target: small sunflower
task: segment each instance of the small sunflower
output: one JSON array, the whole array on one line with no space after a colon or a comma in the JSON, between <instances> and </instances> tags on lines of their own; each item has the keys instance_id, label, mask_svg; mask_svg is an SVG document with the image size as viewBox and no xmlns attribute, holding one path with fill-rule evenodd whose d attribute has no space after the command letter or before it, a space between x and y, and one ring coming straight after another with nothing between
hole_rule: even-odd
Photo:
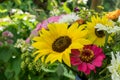
<instances>
[{"instance_id":1,"label":"small sunflower","mask_svg":"<svg viewBox=\"0 0 120 80\"><path fill-rule=\"evenodd\" d=\"M52 63L56 61L62 62L63 59L63 62L69 66L71 66L70 61L70 57L71 49L78 49L83 47L84 45L89 44L90 44L90 41L86 39L87 31L82 29L80 26L79 28L77 23L72 24L68 29L68 24L62 23L56 24L58 23L52 23L54 24L49 24L48 26L48 30L42 29L40 32L40 36L38 37L34 37L33 40L37 42L35 42L31 45L38 50L32 54L35 55L36 55L35 60L35 61L39 59L40 57L43 61L43 58L46 58L44 59L45 63L49 63L48 62Z\"/></svg>"},{"instance_id":2,"label":"small sunflower","mask_svg":"<svg viewBox=\"0 0 120 80\"><path fill-rule=\"evenodd\" d=\"M103 46L105 43L105 38L106 36L105 31L101 30L98 31L97 28L94 27L98 24L101 24L105 26L113 26L114 25L112 21L111 21L106 17L104 16L100 18L101 17L95 16L97 17L93 16L91 19L91 22L88 22L84 25L88 28L86 28L88 31L88 35L89 33L88 38L92 43L93 41L93 44L95 44L99 46ZM108 41L109 42L113 39L109 36Z\"/></svg>"}]
</instances>

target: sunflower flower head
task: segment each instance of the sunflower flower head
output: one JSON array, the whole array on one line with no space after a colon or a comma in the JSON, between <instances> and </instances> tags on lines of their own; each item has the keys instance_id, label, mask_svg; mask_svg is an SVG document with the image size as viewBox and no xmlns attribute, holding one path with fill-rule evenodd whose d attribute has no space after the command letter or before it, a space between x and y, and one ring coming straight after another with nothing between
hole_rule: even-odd
<instances>
[{"instance_id":1,"label":"sunflower flower head","mask_svg":"<svg viewBox=\"0 0 120 80\"><path fill-rule=\"evenodd\" d=\"M90 44L90 41L86 39L87 31L82 29L80 26L79 28L77 23L72 24L68 29L68 24L62 23L52 23L54 24L49 24L48 26L48 30L47 30L43 28L40 32L40 36L36 37L33 38L34 41L37 41L33 43L32 46L38 50L32 54L35 55L36 55L35 60L36 61L40 58L46 63L50 62L51 63L55 62L56 61L62 62L62 61L69 66L71 66L70 61L70 57L71 49L78 49L83 47L83 45Z\"/></svg>"},{"instance_id":2,"label":"sunflower flower head","mask_svg":"<svg viewBox=\"0 0 120 80\"><path fill-rule=\"evenodd\" d=\"M97 17L94 16L91 18L91 22L88 22L85 24L86 28L87 29L89 34L88 39L92 42L94 42L92 43L99 46L103 46L105 43L105 41L106 35L104 30L99 30L95 27L99 25L98 24L102 25L103 26L112 26L115 24L105 16L101 17L95 16ZM109 36L108 41L109 42L113 39Z\"/></svg>"}]
</instances>

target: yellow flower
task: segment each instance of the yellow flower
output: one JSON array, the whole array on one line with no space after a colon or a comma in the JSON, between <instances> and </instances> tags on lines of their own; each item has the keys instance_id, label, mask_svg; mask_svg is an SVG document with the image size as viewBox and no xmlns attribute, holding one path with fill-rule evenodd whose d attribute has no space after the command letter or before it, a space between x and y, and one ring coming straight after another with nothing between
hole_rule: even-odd
<instances>
[{"instance_id":1,"label":"yellow flower","mask_svg":"<svg viewBox=\"0 0 120 80\"><path fill-rule=\"evenodd\" d=\"M93 16L91 19L91 22L87 22L84 26L88 27L86 28L88 31L88 35L89 33L88 38L92 43L93 41L93 44L95 44L99 46L103 46L105 43L105 39L106 35L104 31L103 30L99 30L98 32L97 28L94 27L98 24L101 24L105 26L113 26L114 25L112 21L111 21L106 17L104 16L100 18L101 17L95 16L97 17ZM109 35L108 40L109 43L112 39Z\"/></svg>"},{"instance_id":2,"label":"yellow flower","mask_svg":"<svg viewBox=\"0 0 120 80\"><path fill-rule=\"evenodd\" d=\"M40 58L46 62L44 63L48 63L48 62L52 63L56 61L62 62L62 61L69 66L71 66L70 61L70 57L71 49L78 49L83 47L83 45L90 44L90 41L86 39L85 40L87 33L88 32L81 27L80 26L79 28L77 23L72 24L68 29L68 24L63 23L59 24L55 23L53 24L49 24L48 26L48 30L42 29L40 32L40 36L38 37L34 37L33 40L37 42L35 42L31 45L38 50L32 54L35 55L36 55L35 60L35 61L39 59Z\"/></svg>"}]
</instances>

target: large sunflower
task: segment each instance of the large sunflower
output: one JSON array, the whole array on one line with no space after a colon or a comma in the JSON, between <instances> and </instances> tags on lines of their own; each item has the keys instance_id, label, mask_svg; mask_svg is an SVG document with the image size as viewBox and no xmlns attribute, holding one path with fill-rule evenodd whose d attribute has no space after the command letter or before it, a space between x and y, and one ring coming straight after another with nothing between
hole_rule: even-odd
<instances>
[{"instance_id":1,"label":"large sunflower","mask_svg":"<svg viewBox=\"0 0 120 80\"><path fill-rule=\"evenodd\" d=\"M35 60L35 61L39 59L40 58L45 58L45 63L49 63L48 62L52 63L56 61L62 62L63 59L64 63L71 67L70 61L70 57L71 49L78 49L83 47L83 45L90 44L90 43L91 42L86 39L85 38L87 34L87 31L82 29L80 26L79 28L77 23L75 23L68 28L68 24L62 23L63 24L59 24L53 23L55 24L49 24L48 26L48 30L42 29L40 32L40 36L38 37L34 37L33 40L37 42L35 42L31 45L38 50L32 55L36 55Z\"/></svg>"},{"instance_id":2,"label":"large sunflower","mask_svg":"<svg viewBox=\"0 0 120 80\"><path fill-rule=\"evenodd\" d=\"M88 22L84 25L88 27L86 28L88 31L88 35L89 33L88 38L92 43L93 41L93 44L95 44L99 46L103 46L105 43L105 39L106 35L104 31L103 30L99 30L98 32L97 28L94 27L98 24L101 24L105 26L113 26L114 25L112 21L111 21L106 17L105 16L101 17L95 16L97 17L94 16L91 18L91 22ZM108 41L109 42L113 39L109 36Z\"/></svg>"}]
</instances>

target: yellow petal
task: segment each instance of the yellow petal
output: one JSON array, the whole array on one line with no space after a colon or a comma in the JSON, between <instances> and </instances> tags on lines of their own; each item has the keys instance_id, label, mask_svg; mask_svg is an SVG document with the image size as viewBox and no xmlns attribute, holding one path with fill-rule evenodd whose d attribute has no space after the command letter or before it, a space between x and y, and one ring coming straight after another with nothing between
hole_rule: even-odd
<instances>
[{"instance_id":1,"label":"yellow petal","mask_svg":"<svg viewBox=\"0 0 120 80\"><path fill-rule=\"evenodd\" d=\"M82 38L78 40L80 41L79 42L83 45L93 44L92 43L92 42L86 39Z\"/></svg>"},{"instance_id":2,"label":"yellow petal","mask_svg":"<svg viewBox=\"0 0 120 80\"><path fill-rule=\"evenodd\" d=\"M83 46L84 45L80 44L80 42L73 42L73 44L71 44L71 48L74 49L84 48L83 47Z\"/></svg>"},{"instance_id":3,"label":"yellow petal","mask_svg":"<svg viewBox=\"0 0 120 80\"><path fill-rule=\"evenodd\" d=\"M40 53L39 49L38 51L36 51L31 55L33 56L39 53Z\"/></svg>"},{"instance_id":4,"label":"yellow petal","mask_svg":"<svg viewBox=\"0 0 120 80\"><path fill-rule=\"evenodd\" d=\"M73 23L68 29L69 33L73 32L74 29L75 31L78 27L78 23Z\"/></svg>"},{"instance_id":5,"label":"yellow petal","mask_svg":"<svg viewBox=\"0 0 120 80\"><path fill-rule=\"evenodd\" d=\"M41 41L41 38L39 37L34 37L33 40L36 41Z\"/></svg>"},{"instance_id":6,"label":"yellow petal","mask_svg":"<svg viewBox=\"0 0 120 80\"><path fill-rule=\"evenodd\" d=\"M54 59L55 57L56 59L56 55L52 53L50 53L47 57L45 61L45 63L47 63Z\"/></svg>"},{"instance_id":7,"label":"yellow petal","mask_svg":"<svg viewBox=\"0 0 120 80\"><path fill-rule=\"evenodd\" d=\"M48 54L50 53L47 53L43 52L45 53L40 53L36 56L34 61L36 62L39 58Z\"/></svg>"},{"instance_id":8,"label":"yellow petal","mask_svg":"<svg viewBox=\"0 0 120 80\"><path fill-rule=\"evenodd\" d=\"M42 62L46 61L45 60L45 56L42 56L41 59Z\"/></svg>"},{"instance_id":9,"label":"yellow petal","mask_svg":"<svg viewBox=\"0 0 120 80\"><path fill-rule=\"evenodd\" d=\"M63 59L64 63L70 67L71 67L70 61L70 57L69 53L64 53L63 55Z\"/></svg>"}]
</instances>

